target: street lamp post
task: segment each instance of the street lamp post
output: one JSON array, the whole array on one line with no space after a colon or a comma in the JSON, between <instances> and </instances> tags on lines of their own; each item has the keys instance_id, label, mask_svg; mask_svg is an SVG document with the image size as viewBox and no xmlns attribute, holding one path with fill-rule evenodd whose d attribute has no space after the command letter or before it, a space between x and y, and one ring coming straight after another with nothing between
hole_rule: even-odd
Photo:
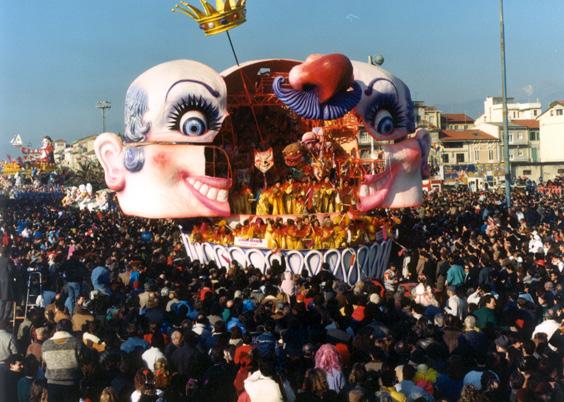
<instances>
[{"instance_id":1,"label":"street lamp post","mask_svg":"<svg viewBox=\"0 0 564 402\"><path fill-rule=\"evenodd\" d=\"M505 171L505 195L506 207L509 209L511 205L511 182L511 173L509 157L509 146L508 142L509 138L508 131L508 114L506 90L506 67L505 46L504 23L503 0L499 0L500 26L500 47L501 69L502 90L503 118L503 147Z\"/></svg>"},{"instance_id":2,"label":"street lamp post","mask_svg":"<svg viewBox=\"0 0 564 402\"><path fill-rule=\"evenodd\" d=\"M102 124L103 128L102 132L106 132L106 110L110 109L111 107L111 102L106 100L102 100L104 101L97 101L96 104L96 108L100 109L102 113Z\"/></svg>"}]
</instances>

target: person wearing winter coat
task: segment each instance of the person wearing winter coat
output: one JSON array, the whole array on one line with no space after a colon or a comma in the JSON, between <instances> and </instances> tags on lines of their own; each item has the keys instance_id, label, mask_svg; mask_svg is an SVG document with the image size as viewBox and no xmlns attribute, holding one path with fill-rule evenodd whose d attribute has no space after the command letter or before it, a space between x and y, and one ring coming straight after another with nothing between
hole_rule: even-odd
<instances>
[{"instance_id":1,"label":"person wearing winter coat","mask_svg":"<svg viewBox=\"0 0 564 402\"><path fill-rule=\"evenodd\" d=\"M238 402L283 402L284 400L280 385L275 379L275 375L274 362L267 359L262 359L258 358L258 369L251 374L244 382L244 391L239 395Z\"/></svg>"},{"instance_id":2,"label":"person wearing winter coat","mask_svg":"<svg viewBox=\"0 0 564 402\"><path fill-rule=\"evenodd\" d=\"M12 304L15 300L14 293L15 285L13 273L13 267L10 261L2 247L0 247L0 320L10 320L12 313Z\"/></svg>"}]
</instances>

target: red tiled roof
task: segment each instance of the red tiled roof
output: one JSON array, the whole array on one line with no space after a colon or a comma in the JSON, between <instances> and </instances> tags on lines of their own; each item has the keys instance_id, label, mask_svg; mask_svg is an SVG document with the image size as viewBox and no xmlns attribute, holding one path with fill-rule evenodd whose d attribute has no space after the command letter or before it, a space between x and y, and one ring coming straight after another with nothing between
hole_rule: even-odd
<instances>
[{"instance_id":1,"label":"red tiled roof","mask_svg":"<svg viewBox=\"0 0 564 402\"><path fill-rule=\"evenodd\" d=\"M453 114L444 114L442 115L448 123L465 123L472 122L473 124L474 119L465 114L455 113L451 113Z\"/></svg>"},{"instance_id":2,"label":"red tiled roof","mask_svg":"<svg viewBox=\"0 0 564 402\"><path fill-rule=\"evenodd\" d=\"M452 142L455 141L498 141L498 139L480 130L464 130L460 131L454 130L442 130L439 134L440 141Z\"/></svg>"},{"instance_id":3,"label":"red tiled roof","mask_svg":"<svg viewBox=\"0 0 564 402\"><path fill-rule=\"evenodd\" d=\"M534 119L524 119L522 120L512 120L511 122L516 125L523 126L532 129L539 129L539 121Z\"/></svg>"}]
</instances>

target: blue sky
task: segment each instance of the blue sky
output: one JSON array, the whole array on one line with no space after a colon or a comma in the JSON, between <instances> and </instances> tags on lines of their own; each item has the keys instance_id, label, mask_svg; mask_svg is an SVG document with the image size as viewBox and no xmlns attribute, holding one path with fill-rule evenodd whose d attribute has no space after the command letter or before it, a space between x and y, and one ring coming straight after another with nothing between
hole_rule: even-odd
<instances>
[{"instance_id":1,"label":"blue sky","mask_svg":"<svg viewBox=\"0 0 564 402\"><path fill-rule=\"evenodd\" d=\"M175 0L99 0L92 2L60 0L52 1L5 0L0 10L0 159L8 153L15 154L8 140L19 132L25 141L38 146L43 135L70 140L101 132L101 115L94 105L98 99L109 99L114 107L108 112L107 128L112 131L123 131L123 101L126 88L135 77L148 68L167 60L187 58L204 62L219 71L234 64L225 34L206 38L194 22L182 15L170 13ZM304 58L311 53L345 53L352 59L365 60L369 54L384 54L384 67L408 83L415 99L438 105L445 112L464 112L476 118L486 96L500 94L500 78L498 1L492 0L458 1L454 0L282 0L248 0L246 24L231 31L240 61L273 57ZM505 0L505 10L508 74L508 95L522 101L541 99L545 108L550 101L564 98L564 0Z\"/></svg>"}]
</instances>

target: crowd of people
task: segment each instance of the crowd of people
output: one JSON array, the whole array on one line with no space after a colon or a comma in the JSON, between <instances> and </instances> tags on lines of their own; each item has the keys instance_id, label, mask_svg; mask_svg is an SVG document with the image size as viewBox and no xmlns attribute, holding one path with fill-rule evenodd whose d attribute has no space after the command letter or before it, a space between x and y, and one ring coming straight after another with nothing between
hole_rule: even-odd
<instances>
[{"instance_id":1,"label":"crowd of people","mask_svg":"<svg viewBox=\"0 0 564 402\"><path fill-rule=\"evenodd\" d=\"M385 219L370 215L355 215L351 213L344 214L331 214L294 216L285 220L281 217L264 219L258 216L229 224L224 220L210 224L204 222L199 225L193 226L190 236L191 242L202 243L206 242L228 246L235 244L237 239L247 240L252 239L262 239L266 248L273 250L287 249L292 250L321 249L343 248L367 244L372 244L375 240L388 237L388 230Z\"/></svg>"},{"instance_id":2,"label":"crowd of people","mask_svg":"<svg viewBox=\"0 0 564 402\"><path fill-rule=\"evenodd\" d=\"M251 266L203 264L186 259L176 222L125 217L115 208L104 212L64 208L59 201L5 200L1 210L0 305L0 401L250 401L271 402L288 401L559 401L564 398L562 352L564 305L562 282L564 239L562 193L514 191L511 209L505 207L502 193L430 193L422 208L379 211L398 235L383 279L368 278L350 287L336 279L326 265L317 276L293 275L276 261L269 270ZM41 283L30 282L34 301L24 320L11 321L14 303L19 314L24 312L28 277L41 273Z\"/></svg>"}]
</instances>

